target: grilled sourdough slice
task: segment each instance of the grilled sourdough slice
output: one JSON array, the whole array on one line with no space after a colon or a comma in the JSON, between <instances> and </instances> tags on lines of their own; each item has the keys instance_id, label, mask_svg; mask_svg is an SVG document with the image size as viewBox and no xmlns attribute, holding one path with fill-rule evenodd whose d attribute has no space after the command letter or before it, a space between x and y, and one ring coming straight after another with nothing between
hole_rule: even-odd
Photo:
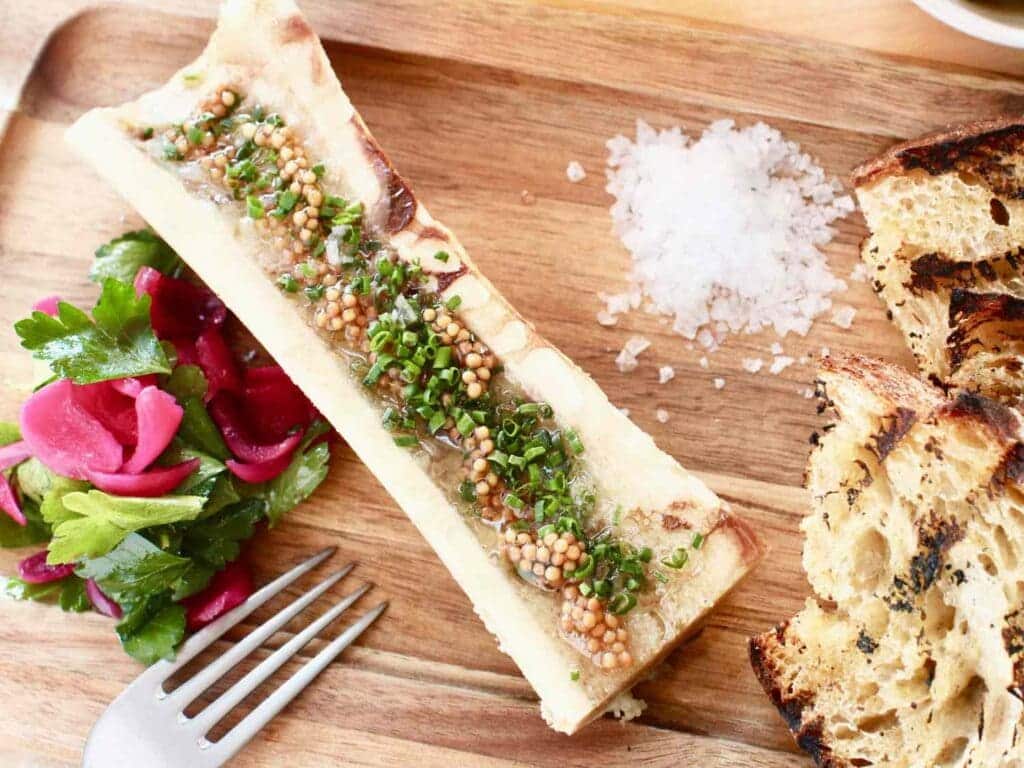
<instances>
[{"instance_id":1,"label":"grilled sourdough slice","mask_svg":"<svg viewBox=\"0 0 1024 768\"><path fill-rule=\"evenodd\" d=\"M86 113L67 133L71 144L145 217L247 326L343 436L412 520L471 599L477 612L540 695L546 719L558 730L575 732L668 653L756 562L761 552L754 534L711 492L618 411L594 382L524 321L475 267L454 235L432 217L391 165L344 93L314 32L290 0L228 0L206 51L161 88L121 107ZM675 563L665 580L654 580L649 563Z\"/></svg>"},{"instance_id":2,"label":"grilled sourdough slice","mask_svg":"<svg viewBox=\"0 0 1024 768\"><path fill-rule=\"evenodd\" d=\"M750 656L755 672L801 746L822 766L965 767L1007 768L1024 765L1024 693L1024 499L1020 484L1024 467L1021 419L1015 410L973 393L946 400L941 392L899 368L859 356L826 357L820 374L821 392L836 418L812 455L807 476L813 510L801 525L805 535L804 566L817 597L791 620L750 642Z\"/></svg>"},{"instance_id":3,"label":"grilled sourdough slice","mask_svg":"<svg viewBox=\"0 0 1024 768\"><path fill-rule=\"evenodd\" d=\"M935 381L1014 403L1024 392L1024 282L1021 274L1024 239L1024 123L1012 119L979 123L901 144L857 169L853 179L860 205L872 234L862 246L862 257L870 269L872 282L907 341L923 372Z\"/></svg>"}]
</instances>

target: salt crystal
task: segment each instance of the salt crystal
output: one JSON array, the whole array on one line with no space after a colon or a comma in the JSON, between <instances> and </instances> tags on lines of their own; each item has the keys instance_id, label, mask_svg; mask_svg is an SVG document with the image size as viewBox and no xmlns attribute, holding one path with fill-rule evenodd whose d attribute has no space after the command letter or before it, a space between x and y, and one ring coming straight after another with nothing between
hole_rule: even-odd
<instances>
[{"instance_id":1,"label":"salt crystal","mask_svg":"<svg viewBox=\"0 0 1024 768\"><path fill-rule=\"evenodd\" d=\"M709 361L706 356L702 356L699 360L699 364L702 369L708 369L709 365Z\"/></svg>"},{"instance_id":2,"label":"salt crystal","mask_svg":"<svg viewBox=\"0 0 1024 768\"><path fill-rule=\"evenodd\" d=\"M724 388L726 383L724 378L714 378L713 383L715 389L720 390Z\"/></svg>"},{"instance_id":3,"label":"salt crystal","mask_svg":"<svg viewBox=\"0 0 1024 768\"><path fill-rule=\"evenodd\" d=\"M674 378L675 374L673 367L665 365L659 368L659 384L664 384Z\"/></svg>"},{"instance_id":4,"label":"salt crystal","mask_svg":"<svg viewBox=\"0 0 1024 768\"><path fill-rule=\"evenodd\" d=\"M777 356L782 354L784 350L782 346L779 342L773 342L770 348L770 351L773 356Z\"/></svg>"},{"instance_id":5,"label":"salt crystal","mask_svg":"<svg viewBox=\"0 0 1024 768\"><path fill-rule=\"evenodd\" d=\"M742 358L742 365L743 369L750 373L755 374L763 367L763 361L759 358Z\"/></svg>"},{"instance_id":6,"label":"salt crystal","mask_svg":"<svg viewBox=\"0 0 1024 768\"><path fill-rule=\"evenodd\" d=\"M830 356L830 350L828 346L822 346L820 350L820 355L822 358Z\"/></svg>"},{"instance_id":7,"label":"salt crystal","mask_svg":"<svg viewBox=\"0 0 1024 768\"><path fill-rule=\"evenodd\" d=\"M630 409L624 407L619 409L619 410L624 416L629 417L630 413Z\"/></svg>"},{"instance_id":8,"label":"salt crystal","mask_svg":"<svg viewBox=\"0 0 1024 768\"><path fill-rule=\"evenodd\" d=\"M614 326L617 322L617 317L606 310L601 310L597 312L596 317L598 323L603 326Z\"/></svg>"},{"instance_id":9,"label":"salt crystal","mask_svg":"<svg viewBox=\"0 0 1024 768\"><path fill-rule=\"evenodd\" d=\"M795 363L795 359L789 356L776 356L773 360L768 371L773 375L777 375L791 365Z\"/></svg>"},{"instance_id":10,"label":"salt crystal","mask_svg":"<svg viewBox=\"0 0 1024 768\"><path fill-rule=\"evenodd\" d=\"M656 409L655 415L658 422L663 423L667 423L669 419L669 415L668 411L662 408Z\"/></svg>"},{"instance_id":11,"label":"salt crystal","mask_svg":"<svg viewBox=\"0 0 1024 768\"><path fill-rule=\"evenodd\" d=\"M857 282L867 282L870 278L870 270L866 264L862 262L858 262L849 276L852 281Z\"/></svg>"},{"instance_id":12,"label":"salt crystal","mask_svg":"<svg viewBox=\"0 0 1024 768\"><path fill-rule=\"evenodd\" d=\"M520 194L521 201L523 205L532 206L535 202L535 196L528 190L523 189Z\"/></svg>"},{"instance_id":13,"label":"salt crystal","mask_svg":"<svg viewBox=\"0 0 1024 768\"><path fill-rule=\"evenodd\" d=\"M856 309L851 306L845 305L836 309L832 314L831 322L841 328L846 329L850 328L856 313Z\"/></svg>"},{"instance_id":14,"label":"salt crystal","mask_svg":"<svg viewBox=\"0 0 1024 768\"><path fill-rule=\"evenodd\" d=\"M803 395L805 399L810 399L814 397L814 390L809 387L803 390Z\"/></svg>"},{"instance_id":15,"label":"salt crystal","mask_svg":"<svg viewBox=\"0 0 1024 768\"><path fill-rule=\"evenodd\" d=\"M635 140L619 135L608 142L607 191L616 199L611 208L614 229L632 256L631 279L635 290L643 293L658 313L673 317L673 330L711 350L727 334L773 328L779 335L808 333L813 319L831 308L830 295L847 287L833 275L820 248L833 239L832 223L855 209L851 197L837 194L841 188L794 143L786 141L778 131L762 123L737 130L730 119L712 123L695 142L677 127L659 132L638 120Z\"/></svg>"},{"instance_id":16,"label":"salt crystal","mask_svg":"<svg viewBox=\"0 0 1024 768\"><path fill-rule=\"evenodd\" d=\"M630 372L636 369L639 363L636 357L650 346L650 342L646 338L638 336L634 336L629 338L616 358L615 362L619 370L624 373Z\"/></svg>"},{"instance_id":17,"label":"salt crystal","mask_svg":"<svg viewBox=\"0 0 1024 768\"><path fill-rule=\"evenodd\" d=\"M572 160L568 165L566 169L566 174L569 181L573 183L577 183L581 181L586 177L586 173L582 165L578 161Z\"/></svg>"}]
</instances>

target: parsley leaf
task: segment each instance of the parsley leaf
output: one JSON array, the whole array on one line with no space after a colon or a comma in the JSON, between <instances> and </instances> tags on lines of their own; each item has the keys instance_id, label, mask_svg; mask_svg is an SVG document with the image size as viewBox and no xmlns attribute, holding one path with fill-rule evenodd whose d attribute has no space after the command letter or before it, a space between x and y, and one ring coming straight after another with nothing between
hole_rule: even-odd
<instances>
[{"instance_id":1,"label":"parsley leaf","mask_svg":"<svg viewBox=\"0 0 1024 768\"><path fill-rule=\"evenodd\" d=\"M194 365L180 365L175 368L164 388L174 396L184 410L182 421L179 427L178 435L184 442L217 459L223 460L229 458L230 454L219 430L214 423L203 402L208 386L207 381L201 369Z\"/></svg>"},{"instance_id":2,"label":"parsley leaf","mask_svg":"<svg viewBox=\"0 0 1024 768\"><path fill-rule=\"evenodd\" d=\"M232 505L216 515L190 526L186 532L183 542L183 548L190 556L218 570L237 558L240 553L240 543L253 535L256 523L265 516L266 504L261 499L251 499L239 504Z\"/></svg>"},{"instance_id":3,"label":"parsley leaf","mask_svg":"<svg viewBox=\"0 0 1024 768\"><path fill-rule=\"evenodd\" d=\"M126 652L142 664L149 665L161 659L172 660L175 655L175 649L184 637L186 625L185 609L180 605L170 603L170 596L160 594L130 608L118 624L116 630Z\"/></svg>"},{"instance_id":4,"label":"parsley leaf","mask_svg":"<svg viewBox=\"0 0 1024 768\"><path fill-rule=\"evenodd\" d=\"M326 476L328 470L329 450L327 443L320 443L301 453L297 453L286 470L274 479L255 485L247 485L240 491L245 498L263 498L266 503L266 516L271 526L276 525L284 514L291 510L308 497L316 489Z\"/></svg>"},{"instance_id":5,"label":"parsley leaf","mask_svg":"<svg viewBox=\"0 0 1024 768\"><path fill-rule=\"evenodd\" d=\"M76 574L85 579L94 579L105 593L120 604L130 604L168 590L184 575L189 565L189 560L164 551L140 534L131 533L114 549L104 556L87 559L76 569Z\"/></svg>"},{"instance_id":6,"label":"parsley leaf","mask_svg":"<svg viewBox=\"0 0 1024 768\"><path fill-rule=\"evenodd\" d=\"M165 241L151 230L145 229L139 231L129 232L105 244L95 251L95 258L89 274L90 279L98 283L107 278L113 278L129 284L133 282L140 267L149 266L165 274L175 275L181 271L181 260Z\"/></svg>"},{"instance_id":7,"label":"parsley leaf","mask_svg":"<svg viewBox=\"0 0 1024 768\"><path fill-rule=\"evenodd\" d=\"M54 525L47 562L51 564L75 562L83 557L96 558L106 554L121 543L129 533L154 526L195 519L201 512L206 499L201 496L169 496L154 498L116 497L97 490L74 492L64 495L61 501L64 510L76 515Z\"/></svg>"},{"instance_id":8,"label":"parsley leaf","mask_svg":"<svg viewBox=\"0 0 1024 768\"><path fill-rule=\"evenodd\" d=\"M9 422L0 422L0 446L16 442L22 438L18 424Z\"/></svg>"},{"instance_id":9,"label":"parsley leaf","mask_svg":"<svg viewBox=\"0 0 1024 768\"><path fill-rule=\"evenodd\" d=\"M0 547L10 548L27 546L47 541L51 536L50 526L45 523L40 514L38 504L33 500L27 497L22 499L21 508L27 522L25 526L21 526L5 514L0 513Z\"/></svg>"},{"instance_id":10,"label":"parsley leaf","mask_svg":"<svg viewBox=\"0 0 1024 768\"><path fill-rule=\"evenodd\" d=\"M67 612L83 612L91 610L92 606L85 592L84 580L72 575L61 580L40 584L30 584L16 578L7 579L3 587L2 593L13 599L43 602L51 602L55 600L60 605L61 609Z\"/></svg>"},{"instance_id":11,"label":"parsley leaf","mask_svg":"<svg viewBox=\"0 0 1024 768\"><path fill-rule=\"evenodd\" d=\"M78 577L73 575L63 580L61 593L59 599L59 605L64 612L85 612L92 609L92 605L85 590L85 581Z\"/></svg>"},{"instance_id":12,"label":"parsley leaf","mask_svg":"<svg viewBox=\"0 0 1024 768\"><path fill-rule=\"evenodd\" d=\"M24 347L32 351L37 359L47 361L55 374L81 384L132 376L171 372L166 355L151 328L149 318L150 299L148 295L137 297L131 284L108 278L104 280L100 298L90 317L83 311L65 302L59 302L57 318L35 310L31 316L15 323L15 329Z\"/></svg>"}]
</instances>

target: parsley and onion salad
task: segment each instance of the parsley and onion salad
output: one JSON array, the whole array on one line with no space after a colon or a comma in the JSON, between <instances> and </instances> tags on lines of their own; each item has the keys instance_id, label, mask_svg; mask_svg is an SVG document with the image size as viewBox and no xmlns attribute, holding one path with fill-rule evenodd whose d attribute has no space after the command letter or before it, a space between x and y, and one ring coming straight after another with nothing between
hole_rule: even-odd
<instances>
[{"instance_id":1,"label":"parsley and onion salad","mask_svg":"<svg viewBox=\"0 0 1024 768\"><path fill-rule=\"evenodd\" d=\"M11 598L57 602L65 611L96 611L117 619L116 631L126 652L144 664L171 657L183 637L245 600L254 589L243 555L244 544L264 523L271 526L314 491L328 473L328 426L276 364L244 365L228 343L225 332L228 311L212 291L182 276L183 264L165 242L148 230L125 234L98 249L90 277L101 286L99 299L90 314L53 296L38 302L31 316L14 324L23 345L48 366L50 376L23 405L18 424L0 423L0 547L46 546L19 562L17 578L8 579L3 591Z\"/></svg>"},{"instance_id":2,"label":"parsley and onion salad","mask_svg":"<svg viewBox=\"0 0 1024 768\"><path fill-rule=\"evenodd\" d=\"M550 406L532 401L503 375L500 361L460 318L458 295L442 300L438 277L398 257L365 214L361 203L332 194L325 184L327 171L278 112L247 101L237 88L220 88L184 124L141 128L136 136L150 154L165 161L194 193L234 209L242 226L251 228L261 243L260 260L282 292L293 297L379 402L382 421L399 447L422 452L437 483L464 512L484 545L491 546L524 581L560 600L560 610L551 618L559 633L600 670L631 666L628 614L654 591L652 582L686 566L686 549L654 564L650 548L638 549L591 523L596 499L581 458L586 446L572 429L559 424ZM440 251L435 258L445 263L450 256Z\"/></svg>"}]
</instances>

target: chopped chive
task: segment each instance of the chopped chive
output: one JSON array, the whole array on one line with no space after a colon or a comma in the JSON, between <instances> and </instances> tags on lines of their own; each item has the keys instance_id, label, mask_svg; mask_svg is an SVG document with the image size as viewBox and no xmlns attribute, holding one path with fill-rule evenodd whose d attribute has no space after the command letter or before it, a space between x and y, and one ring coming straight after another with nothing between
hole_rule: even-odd
<instances>
[{"instance_id":1,"label":"chopped chive","mask_svg":"<svg viewBox=\"0 0 1024 768\"><path fill-rule=\"evenodd\" d=\"M580 671L577 669L573 669L570 674L570 678L574 683L580 679Z\"/></svg>"},{"instance_id":2,"label":"chopped chive","mask_svg":"<svg viewBox=\"0 0 1024 768\"><path fill-rule=\"evenodd\" d=\"M455 295L450 298L445 302L444 306L450 311L454 311L461 305L462 301L461 297L459 295Z\"/></svg>"},{"instance_id":3,"label":"chopped chive","mask_svg":"<svg viewBox=\"0 0 1024 768\"><path fill-rule=\"evenodd\" d=\"M585 564L574 571L573 578L576 579L584 579L590 576L594 571L596 562L596 558L588 554Z\"/></svg>"},{"instance_id":4,"label":"chopped chive","mask_svg":"<svg viewBox=\"0 0 1024 768\"><path fill-rule=\"evenodd\" d=\"M653 556L653 550L649 547L643 547L638 554L638 558L643 562L646 563L650 562Z\"/></svg>"},{"instance_id":5,"label":"chopped chive","mask_svg":"<svg viewBox=\"0 0 1024 768\"><path fill-rule=\"evenodd\" d=\"M662 560L662 564L670 568L677 570L681 568L687 563L689 556L687 550L684 548L680 547L675 549L670 557Z\"/></svg>"},{"instance_id":6,"label":"chopped chive","mask_svg":"<svg viewBox=\"0 0 1024 768\"><path fill-rule=\"evenodd\" d=\"M449 254L445 251L438 251L434 256L435 259L444 263L447 263L449 259Z\"/></svg>"},{"instance_id":7,"label":"chopped chive","mask_svg":"<svg viewBox=\"0 0 1024 768\"><path fill-rule=\"evenodd\" d=\"M704 535L698 532L693 537L692 542L692 546L695 550L700 549L704 541Z\"/></svg>"},{"instance_id":8,"label":"chopped chive","mask_svg":"<svg viewBox=\"0 0 1024 768\"><path fill-rule=\"evenodd\" d=\"M637 600L634 595L627 592L618 592L609 603L609 608L613 614L620 615L627 613L636 605Z\"/></svg>"},{"instance_id":9,"label":"chopped chive","mask_svg":"<svg viewBox=\"0 0 1024 768\"><path fill-rule=\"evenodd\" d=\"M446 368L450 365L452 354L452 347L444 346L438 348L434 358L433 367L436 369L442 369Z\"/></svg>"},{"instance_id":10,"label":"chopped chive","mask_svg":"<svg viewBox=\"0 0 1024 768\"><path fill-rule=\"evenodd\" d=\"M471 502L476 499L476 494L474 482L466 480L460 484L459 489L460 496L464 501Z\"/></svg>"},{"instance_id":11,"label":"chopped chive","mask_svg":"<svg viewBox=\"0 0 1024 768\"><path fill-rule=\"evenodd\" d=\"M465 437L472 433L475 429L476 425L471 416L467 413L463 412L458 418L456 422L456 426L460 434Z\"/></svg>"},{"instance_id":12,"label":"chopped chive","mask_svg":"<svg viewBox=\"0 0 1024 768\"><path fill-rule=\"evenodd\" d=\"M546 449L540 446L536 446L526 450L522 458L527 462L530 462L546 453Z\"/></svg>"},{"instance_id":13,"label":"chopped chive","mask_svg":"<svg viewBox=\"0 0 1024 768\"><path fill-rule=\"evenodd\" d=\"M316 285L312 286L308 286L303 290L307 298L311 301L319 301L324 295L326 288L322 285Z\"/></svg>"},{"instance_id":14,"label":"chopped chive","mask_svg":"<svg viewBox=\"0 0 1024 768\"><path fill-rule=\"evenodd\" d=\"M666 574L659 570L655 570L654 573L654 577L661 583L667 583L669 579Z\"/></svg>"},{"instance_id":15,"label":"chopped chive","mask_svg":"<svg viewBox=\"0 0 1024 768\"><path fill-rule=\"evenodd\" d=\"M584 582L579 585L579 591L584 597L588 597L593 593L593 589L589 583ZM575 573L574 576L575 579Z\"/></svg>"},{"instance_id":16,"label":"chopped chive","mask_svg":"<svg viewBox=\"0 0 1024 768\"><path fill-rule=\"evenodd\" d=\"M577 456L584 452L584 448L583 444L575 430L570 429L566 431L566 439L570 447Z\"/></svg>"},{"instance_id":17,"label":"chopped chive","mask_svg":"<svg viewBox=\"0 0 1024 768\"><path fill-rule=\"evenodd\" d=\"M299 197L289 189L280 193L277 198L275 215L281 218L289 213L294 207Z\"/></svg>"},{"instance_id":18,"label":"chopped chive","mask_svg":"<svg viewBox=\"0 0 1024 768\"><path fill-rule=\"evenodd\" d=\"M262 202L258 196L250 195L246 197L247 209L247 215L253 219L262 219L265 215L265 210Z\"/></svg>"},{"instance_id":19,"label":"chopped chive","mask_svg":"<svg viewBox=\"0 0 1024 768\"><path fill-rule=\"evenodd\" d=\"M516 413L526 415L533 415L538 414L541 406L537 403L523 403L516 408Z\"/></svg>"},{"instance_id":20,"label":"chopped chive","mask_svg":"<svg viewBox=\"0 0 1024 768\"><path fill-rule=\"evenodd\" d=\"M443 426L446 419L446 414L442 411L438 410L432 415L428 423L428 431L432 434L436 433Z\"/></svg>"},{"instance_id":21,"label":"chopped chive","mask_svg":"<svg viewBox=\"0 0 1024 768\"><path fill-rule=\"evenodd\" d=\"M318 163L311 169L318 179L322 178L325 172L325 168L324 164Z\"/></svg>"},{"instance_id":22,"label":"chopped chive","mask_svg":"<svg viewBox=\"0 0 1024 768\"><path fill-rule=\"evenodd\" d=\"M286 292L291 293L297 292L299 287L298 283L291 274L282 274L277 281L280 288Z\"/></svg>"},{"instance_id":23,"label":"chopped chive","mask_svg":"<svg viewBox=\"0 0 1024 768\"><path fill-rule=\"evenodd\" d=\"M414 435L397 435L393 438L395 446L406 448L415 446L419 444L419 439Z\"/></svg>"},{"instance_id":24,"label":"chopped chive","mask_svg":"<svg viewBox=\"0 0 1024 768\"><path fill-rule=\"evenodd\" d=\"M204 131L196 126L189 127L186 132L187 139L191 145L198 145L202 142L204 135Z\"/></svg>"},{"instance_id":25,"label":"chopped chive","mask_svg":"<svg viewBox=\"0 0 1024 768\"><path fill-rule=\"evenodd\" d=\"M538 529L537 534L538 538L542 539L546 537L549 533L555 533L555 525L548 524Z\"/></svg>"},{"instance_id":26,"label":"chopped chive","mask_svg":"<svg viewBox=\"0 0 1024 768\"><path fill-rule=\"evenodd\" d=\"M151 125L150 127L145 128L142 132L141 136L143 140L148 140L152 138L154 134L154 129Z\"/></svg>"},{"instance_id":27,"label":"chopped chive","mask_svg":"<svg viewBox=\"0 0 1024 768\"><path fill-rule=\"evenodd\" d=\"M522 510L524 503L519 497L513 493L509 493L505 495L504 500L505 505L515 510Z\"/></svg>"}]
</instances>

